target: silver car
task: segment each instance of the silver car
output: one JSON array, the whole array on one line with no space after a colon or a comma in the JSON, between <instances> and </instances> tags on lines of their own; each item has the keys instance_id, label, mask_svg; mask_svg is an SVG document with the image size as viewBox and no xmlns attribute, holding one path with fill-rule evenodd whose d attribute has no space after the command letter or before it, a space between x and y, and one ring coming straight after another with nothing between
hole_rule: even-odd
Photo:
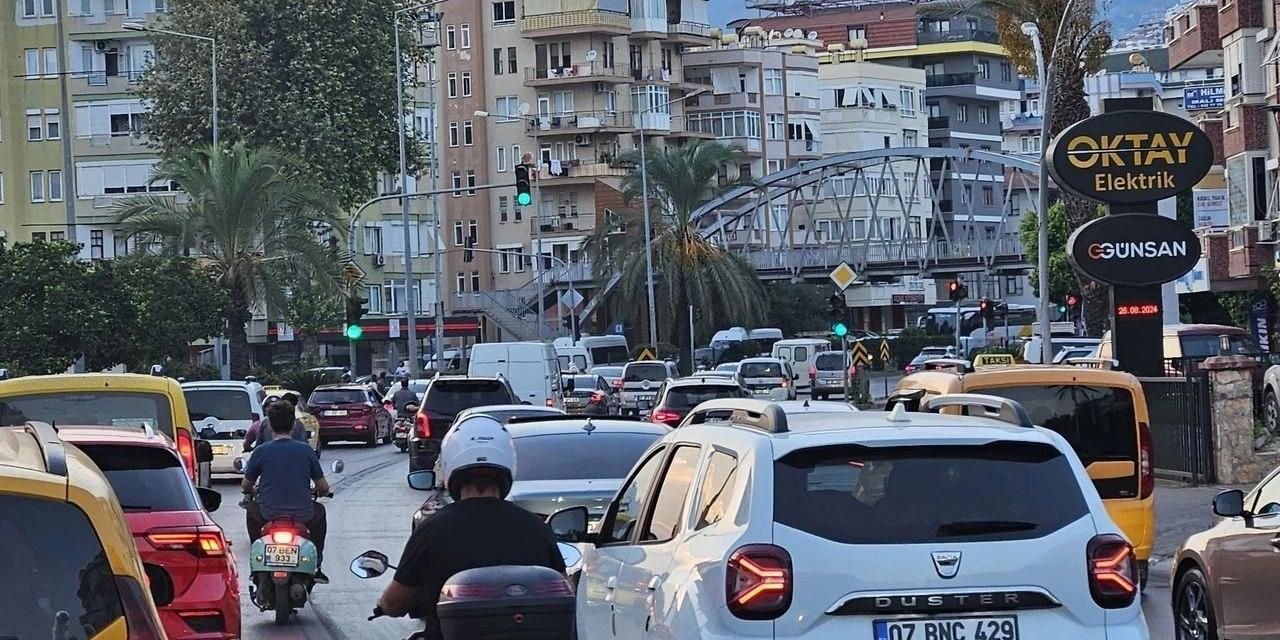
<instances>
[{"instance_id":1,"label":"silver car","mask_svg":"<svg viewBox=\"0 0 1280 640\"><path fill-rule=\"evenodd\" d=\"M627 364L623 370L620 402L622 415L636 415L649 410L653 405L660 387L665 381L679 377L674 363L663 361L635 361Z\"/></svg>"}]
</instances>

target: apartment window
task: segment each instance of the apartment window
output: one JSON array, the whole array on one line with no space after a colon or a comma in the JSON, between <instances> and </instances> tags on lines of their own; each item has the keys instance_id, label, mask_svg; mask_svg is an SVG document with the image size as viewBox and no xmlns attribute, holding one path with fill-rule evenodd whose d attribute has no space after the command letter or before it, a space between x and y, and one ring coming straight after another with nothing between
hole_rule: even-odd
<instances>
[{"instance_id":1,"label":"apartment window","mask_svg":"<svg viewBox=\"0 0 1280 640\"><path fill-rule=\"evenodd\" d=\"M473 196L477 194L475 188L477 185L476 173L475 170L467 170L467 183L468 189L467 196Z\"/></svg>"},{"instance_id":2,"label":"apartment window","mask_svg":"<svg viewBox=\"0 0 1280 640\"><path fill-rule=\"evenodd\" d=\"M866 25L855 25L849 27L847 31L849 41L852 42L856 40L866 40Z\"/></svg>"},{"instance_id":3,"label":"apartment window","mask_svg":"<svg viewBox=\"0 0 1280 640\"><path fill-rule=\"evenodd\" d=\"M500 25L513 24L516 18L515 5L515 0L495 0L492 4L492 12L493 24L496 26Z\"/></svg>"},{"instance_id":4,"label":"apartment window","mask_svg":"<svg viewBox=\"0 0 1280 640\"><path fill-rule=\"evenodd\" d=\"M500 146L495 149L496 156L495 161L496 171L500 173L507 171L508 161L507 148L504 146Z\"/></svg>"},{"instance_id":5,"label":"apartment window","mask_svg":"<svg viewBox=\"0 0 1280 640\"><path fill-rule=\"evenodd\" d=\"M944 63L938 62L934 63L923 64L922 68L927 76L937 76L944 75L946 72Z\"/></svg>"},{"instance_id":6,"label":"apartment window","mask_svg":"<svg viewBox=\"0 0 1280 640\"><path fill-rule=\"evenodd\" d=\"M45 177L43 171L33 171L29 173L30 195L30 201L34 203L44 202L46 198L45 193Z\"/></svg>"},{"instance_id":7,"label":"apartment window","mask_svg":"<svg viewBox=\"0 0 1280 640\"><path fill-rule=\"evenodd\" d=\"M40 51L37 49L25 49L25 75L26 79L37 79L40 75Z\"/></svg>"},{"instance_id":8,"label":"apartment window","mask_svg":"<svg viewBox=\"0 0 1280 640\"><path fill-rule=\"evenodd\" d=\"M23 0L23 17L27 18L48 17L54 17L54 13L53 0Z\"/></svg>"},{"instance_id":9,"label":"apartment window","mask_svg":"<svg viewBox=\"0 0 1280 640\"><path fill-rule=\"evenodd\" d=\"M471 289L473 292L480 291L481 285L480 275L479 271L471 271Z\"/></svg>"},{"instance_id":10,"label":"apartment window","mask_svg":"<svg viewBox=\"0 0 1280 640\"><path fill-rule=\"evenodd\" d=\"M446 48L449 50L455 50L457 47L456 29L454 25L446 25Z\"/></svg>"},{"instance_id":11,"label":"apartment window","mask_svg":"<svg viewBox=\"0 0 1280 640\"><path fill-rule=\"evenodd\" d=\"M783 95L784 91L783 71L780 69L764 69L764 87L766 95Z\"/></svg>"},{"instance_id":12,"label":"apartment window","mask_svg":"<svg viewBox=\"0 0 1280 640\"><path fill-rule=\"evenodd\" d=\"M1004 292L1006 296L1011 296L1022 295L1024 292L1024 282L1022 278L1017 276L1010 276L1005 278L1004 287Z\"/></svg>"},{"instance_id":13,"label":"apartment window","mask_svg":"<svg viewBox=\"0 0 1280 640\"><path fill-rule=\"evenodd\" d=\"M453 228L453 242L454 246L463 246L465 241L464 228L464 223L461 221L455 221Z\"/></svg>"},{"instance_id":14,"label":"apartment window","mask_svg":"<svg viewBox=\"0 0 1280 640\"><path fill-rule=\"evenodd\" d=\"M498 272L504 274L510 272L510 261L511 257L509 253L505 251L501 251L498 255L498 261L499 265Z\"/></svg>"},{"instance_id":15,"label":"apartment window","mask_svg":"<svg viewBox=\"0 0 1280 640\"><path fill-rule=\"evenodd\" d=\"M767 161L767 173L771 174L779 172L783 170L783 160L774 160L772 159Z\"/></svg>"},{"instance_id":16,"label":"apartment window","mask_svg":"<svg viewBox=\"0 0 1280 640\"><path fill-rule=\"evenodd\" d=\"M56 48L42 48L43 66L43 72L46 77L57 77L59 70L59 60Z\"/></svg>"},{"instance_id":17,"label":"apartment window","mask_svg":"<svg viewBox=\"0 0 1280 640\"><path fill-rule=\"evenodd\" d=\"M498 96L496 100L495 114L500 117L500 121L510 121L519 118L519 101L518 96Z\"/></svg>"},{"instance_id":18,"label":"apartment window","mask_svg":"<svg viewBox=\"0 0 1280 640\"><path fill-rule=\"evenodd\" d=\"M907 86L900 86L900 94L899 109L902 116L913 117L916 115L917 101L917 92L915 87Z\"/></svg>"},{"instance_id":19,"label":"apartment window","mask_svg":"<svg viewBox=\"0 0 1280 640\"><path fill-rule=\"evenodd\" d=\"M1008 62L1000 62L1001 70L1001 77L1002 81L1007 82L1012 82L1012 65Z\"/></svg>"},{"instance_id":20,"label":"apartment window","mask_svg":"<svg viewBox=\"0 0 1280 640\"><path fill-rule=\"evenodd\" d=\"M61 127L60 112L56 109L47 109L44 113L44 117L47 140L57 140L61 138Z\"/></svg>"},{"instance_id":21,"label":"apartment window","mask_svg":"<svg viewBox=\"0 0 1280 640\"><path fill-rule=\"evenodd\" d=\"M887 136L883 136L883 148L891 148L892 144L892 140L891 136L885 135Z\"/></svg>"},{"instance_id":22,"label":"apartment window","mask_svg":"<svg viewBox=\"0 0 1280 640\"><path fill-rule=\"evenodd\" d=\"M50 234L50 240L55 242L62 241L66 240L66 235L64 231L51 231Z\"/></svg>"},{"instance_id":23,"label":"apartment window","mask_svg":"<svg viewBox=\"0 0 1280 640\"><path fill-rule=\"evenodd\" d=\"M687 128L691 131L697 131L711 134L717 137L737 137L760 138L760 113L753 111L733 111L731 112L711 112L692 114L687 115ZM801 125L793 124L793 128ZM800 136L792 139L802 139Z\"/></svg>"},{"instance_id":24,"label":"apartment window","mask_svg":"<svg viewBox=\"0 0 1280 640\"><path fill-rule=\"evenodd\" d=\"M37 17L36 0L23 0L23 17L28 18Z\"/></svg>"},{"instance_id":25,"label":"apartment window","mask_svg":"<svg viewBox=\"0 0 1280 640\"><path fill-rule=\"evenodd\" d=\"M772 140L784 140L784 116L781 114L767 114L767 139Z\"/></svg>"},{"instance_id":26,"label":"apartment window","mask_svg":"<svg viewBox=\"0 0 1280 640\"><path fill-rule=\"evenodd\" d=\"M968 106L964 104L957 105L957 122L968 122Z\"/></svg>"},{"instance_id":27,"label":"apartment window","mask_svg":"<svg viewBox=\"0 0 1280 640\"><path fill-rule=\"evenodd\" d=\"M454 197L462 197L461 187L462 189L462 177L460 172L455 170L451 175L451 185L453 190L452 195Z\"/></svg>"},{"instance_id":28,"label":"apartment window","mask_svg":"<svg viewBox=\"0 0 1280 640\"><path fill-rule=\"evenodd\" d=\"M508 207L509 199L507 195L498 196L498 210L500 223L504 223L508 222L509 216L509 211Z\"/></svg>"},{"instance_id":29,"label":"apartment window","mask_svg":"<svg viewBox=\"0 0 1280 640\"><path fill-rule=\"evenodd\" d=\"M28 113L26 117L27 119L27 129L28 141L39 141L44 139L44 130L42 116L38 113Z\"/></svg>"},{"instance_id":30,"label":"apartment window","mask_svg":"<svg viewBox=\"0 0 1280 640\"><path fill-rule=\"evenodd\" d=\"M376 224L371 224L364 227L364 251L365 255L377 255L383 253L383 248L382 227Z\"/></svg>"},{"instance_id":31,"label":"apartment window","mask_svg":"<svg viewBox=\"0 0 1280 640\"><path fill-rule=\"evenodd\" d=\"M457 122L451 122L449 125L449 147L459 147L459 126Z\"/></svg>"},{"instance_id":32,"label":"apartment window","mask_svg":"<svg viewBox=\"0 0 1280 640\"><path fill-rule=\"evenodd\" d=\"M62 170L51 170L47 172L47 181L49 201L54 202L59 202L63 200Z\"/></svg>"},{"instance_id":33,"label":"apartment window","mask_svg":"<svg viewBox=\"0 0 1280 640\"><path fill-rule=\"evenodd\" d=\"M977 65L977 74L979 78L986 79L990 79L990 61L986 60L980 60Z\"/></svg>"},{"instance_id":34,"label":"apartment window","mask_svg":"<svg viewBox=\"0 0 1280 640\"><path fill-rule=\"evenodd\" d=\"M45 242L47 238L47 234L44 232L32 232L32 242Z\"/></svg>"},{"instance_id":35,"label":"apartment window","mask_svg":"<svg viewBox=\"0 0 1280 640\"><path fill-rule=\"evenodd\" d=\"M494 75L501 75L504 73L505 65L503 58L503 49L499 47L493 49L493 71Z\"/></svg>"},{"instance_id":36,"label":"apartment window","mask_svg":"<svg viewBox=\"0 0 1280 640\"><path fill-rule=\"evenodd\" d=\"M518 70L518 63L517 48L513 46L507 48L507 54L508 74L516 74Z\"/></svg>"},{"instance_id":37,"label":"apartment window","mask_svg":"<svg viewBox=\"0 0 1280 640\"><path fill-rule=\"evenodd\" d=\"M463 97L470 97L472 94L472 74L469 72L462 72L462 93Z\"/></svg>"},{"instance_id":38,"label":"apartment window","mask_svg":"<svg viewBox=\"0 0 1280 640\"><path fill-rule=\"evenodd\" d=\"M96 260L104 259L105 255L104 248L104 232L101 230L90 230L90 247L91 259Z\"/></svg>"},{"instance_id":39,"label":"apartment window","mask_svg":"<svg viewBox=\"0 0 1280 640\"><path fill-rule=\"evenodd\" d=\"M469 120L463 122L462 133L463 131L463 142L464 146L473 146L473 122Z\"/></svg>"},{"instance_id":40,"label":"apartment window","mask_svg":"<svg viewBox=\"0 0 1280 640\"><path fill-rule=\"evenodd\" d=\"M918 147L917 131L913 130L904 130L902 140L903 138L902 147Z\"/></svg>"},{"instance_id":41,"label":"apartment window","mask_svg":"<svg viewBox=\"0 0 1280 640\"><path fill-rule=\"evenodd\" d=\"M984 124L989 123L990 119L990 107L985 105L978 107L978 119L979 123Z\"/></svg>"},{"instance_id":42,"label":"apartment window","mask_svg":"<svg viewBox=\"0 0 1280 640\"><path fill-rule=\"evenodd\" d=\"M478 238L478 222L475 220L469 220L467 227L467 238L469 243L474 247Z\"/></svg>"},{"instance_id":43,"label":"apartment window","mask_svg":"<svg viewBox=\"0 0 1280 640\"><path fill-rule=\"evenodd\" d=\"M447 89L449 98L458 98L458 73L450 72L447 76Z\"/></svg>"},{"instance_id":44,"label":"apartment window","mask_svg":"<svg viewBox=\"0 0 1280 640\"><path fill-rule=\"evenodd\" d=\"M962 191L961 204L967 204L972 202L972 185L964 185Z\"/></svg>"},{"instance_id":45,"label":"apartment window","mask_svg":"<svg viewBox=\"0 0 1280 640\"><path fill-rule=\"evenodd\" d=\"M464 272L457 272L455 279L455 293L459 298L466 291L466 278Z\"/></svg>"},{"instance_id":46,"label":"apartment window","mask_svg":"<svg viewBox=\"0 0 1280 640\"><path fill-rule=\"evenodd\" d=\"M464 24L459 25L459 45L461 49L467 49L471 48L471 33L469 24Z\"/></svg>"},{"instance_id":47,"label":"apartment window","mask_svg":"<svg viewBox=\"0 0 1280 640\"><path fill-rule=\"evenodd\" d=\"M994 190L992 186L982 186L982 204L985 206L995 206Z\"/></svg>"},{"instance_id":48,"label":"apartment window","mask_svg":"<svg viewBox=\"0 0 1280 640\"><path fill-rule=\"evenodd\" d=\"M1020 137L1020 149L1022 153L1038 153L1040 149L1040 136L1025 135Z\"/></svg>"},{"instance_id":49,"label":"apartment window","mask_svg":"<svg viewBox=\"0 0 1280 640\"><path fill-rule=\"evenodd\" d=\"M512 164L520 164L525 162L525 160L521 154L521 150L519 145L511 145L511 153L510 155Z\"/></svg>"},{"instance_id":50,"label":"apartment window","mask_svg":"<svg viewBox=\"0 0 1280 640\"><path fill-rule=\"evenodd\" d=\"M525 254L523 251L523 246L512 253L513 263L513 271L517 273L523 273L526 269L526 259Z\"/></svg>"}]
</instances>

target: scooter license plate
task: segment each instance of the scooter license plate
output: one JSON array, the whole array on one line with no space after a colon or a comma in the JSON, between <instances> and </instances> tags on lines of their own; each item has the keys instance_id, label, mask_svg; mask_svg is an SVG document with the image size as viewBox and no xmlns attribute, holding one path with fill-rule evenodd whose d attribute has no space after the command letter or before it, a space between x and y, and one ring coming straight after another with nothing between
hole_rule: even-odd
<instances>
[{"instance_id":1,"label":"scooter license plate","mask_svg":"<svg viewBox=\"0 0 1280 640\"><path fill-rule=\"evenodd\" d=\"M267 544L265 548L264 564L269 566L292 567L298 567L300 557L299 546L295 545L287 545Z\"/></svg>"}]
</instances>

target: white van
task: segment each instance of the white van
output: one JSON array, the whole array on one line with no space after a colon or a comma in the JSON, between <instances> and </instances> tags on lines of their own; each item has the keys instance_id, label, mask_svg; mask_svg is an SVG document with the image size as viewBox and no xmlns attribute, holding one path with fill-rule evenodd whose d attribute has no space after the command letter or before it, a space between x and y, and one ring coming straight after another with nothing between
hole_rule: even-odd
<instances>
[{"instance_id":1,"label":"white van","mask_svg":"<svg viewBox=\"0 0 1280 640\"><path fill-rule=\"evenodd\" d=\"M563 399L561 387L561 373L557 356L553 345L541 342L510 342L506 343L484 343L474 345L471 350L468 377L504 377L519 400L533 405L563 408Z\"/></svg>"},{"instance_id":2,"label":"white van","mask_svg":"<svg viewBox=\"0 0 1280 640\"><path fill-rule=\"evenodd\" d=\"M816 363L818 353L831 350L830 342L824 339L808 338L796 338L777 341L772 347L771 356L780 359L790 362L794 371L800 375L795 384L798 390L808 391L810 387L810 380L807 374Z\"/></svg>"},{"instance_id":3,"label":"white van","mask_svg":"<svg viewBox=\"0 0 1280 640\"><path fill-rule=\"evenodd\" d=\"M577 346L584 348L588 351L588 357L592 366L613 365L622 366L631 360L630 352L626 337L621 335L605 335L601 336L582 336L577 342Z\"/></svg>"},{"instance_id":4,"label":"white van","mask_svg":"<svg viewBox=\"0 0 1280 640\"><path fill-rule=\"evenodd\" d=\"M571 367L576 368L577 373L586 373L594 364L591 358L590 353L585 347L573 345L556 344L554 348L559 361L559 366L561 371L567 373L571 371Z\"/></svg>"}]
</instances>

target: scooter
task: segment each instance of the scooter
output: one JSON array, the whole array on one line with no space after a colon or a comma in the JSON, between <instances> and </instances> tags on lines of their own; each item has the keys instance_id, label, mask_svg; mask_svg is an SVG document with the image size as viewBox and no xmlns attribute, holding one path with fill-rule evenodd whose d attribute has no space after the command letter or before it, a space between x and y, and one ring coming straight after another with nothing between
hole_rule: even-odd
<instances>
[{"instance_id":1,"label":"scooter","mask_svg":"<svg viewBox=\"0 0 1280 640\"><path fill-rule=\"evenodd\" d=\"M397 414L394 426L394 443L402 453L407 452L409 445L409 434L413 427L414 420L419 407L417 403L408 403L405 407L404 415Z\"/></svg>"},{"instance_id":2,"label":"scooter","mask_svg":"<svg viewBox=\"0 0 1280 640\"><path fill-rule=\"evenodd\" d=\"M315 576L318 570L318 548L308 537L309 533L304 524L288 518L269 520L263 528L261 537L253 542L250 549L250 574L249 589L251 601L262 611L274 611L276 625L288 624L294 610L304 607L315 584ZM338 474L344 470L344 461L338 460L331 464L331 473ZM243 474L243 461L236 460L236 470ZM313 499L331 498L333 493L317 496ZM250 498L240 503L245 509L250 505Z\"/></svg>"}]
</instances>

